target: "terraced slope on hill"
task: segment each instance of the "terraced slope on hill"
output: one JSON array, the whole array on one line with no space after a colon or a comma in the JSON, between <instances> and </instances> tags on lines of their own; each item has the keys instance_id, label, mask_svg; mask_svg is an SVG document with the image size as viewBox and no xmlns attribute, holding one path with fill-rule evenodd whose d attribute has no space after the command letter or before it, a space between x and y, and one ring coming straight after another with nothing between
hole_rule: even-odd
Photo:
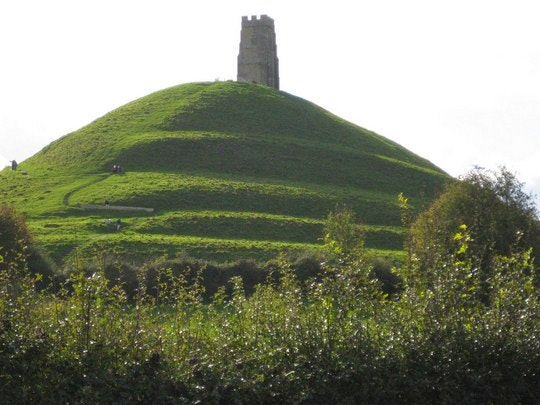
<instances>
[{"instance_id":1,"label":"terraced slope on hill","mask_svg":"<svg viewBox=\"0 0 540 405\"><path fill-rule=\"evenodd\" d=\"M318 248L324 217L339 203L354 208L367 230L367 246L389 254L401 249L402 232L396 198L401 191L416 205L430 201L450 178L437 167L386 138L347 122L303 99L266 87L248 83L215 82L186 84L159 91L120 107L82 128L55 141L19 166L21 171L1 171L1 198L27 214L30 226L40 242L58 263L72 256L75 251L82 255L98 250L144 257L185 251L195 256L225 260L246 257L266 259L283 250ZM115 210L115 206L154 208L154 212ZM110 203L109 209L84 209L87 204L103 205L106 200ZM121 174L111 174L113 164L120 164L125 171ZM116 231L112 223L119 217L122 221L121 231Z\"/></svg>"}]
</instances>

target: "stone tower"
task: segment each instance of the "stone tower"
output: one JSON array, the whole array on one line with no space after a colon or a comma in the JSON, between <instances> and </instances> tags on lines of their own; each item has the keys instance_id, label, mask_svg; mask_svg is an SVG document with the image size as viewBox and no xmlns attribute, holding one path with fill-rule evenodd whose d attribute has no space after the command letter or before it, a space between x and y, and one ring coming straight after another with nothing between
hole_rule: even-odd
<instances>
[{"instance_id":1,"label":"stone tower","mask_svg":"<svg viewBox=\"0 0 540 405\"><path fill-rule=\"evenodd\" d=\"M237 81L252 82L269 86L279 90L279 75L276 39L274 27L274 20L266 15L261 15L260 19L253 15L249 20L247 16L242 17L241 38L238 59L238 66Z\"/></svg>"}]
</instances>

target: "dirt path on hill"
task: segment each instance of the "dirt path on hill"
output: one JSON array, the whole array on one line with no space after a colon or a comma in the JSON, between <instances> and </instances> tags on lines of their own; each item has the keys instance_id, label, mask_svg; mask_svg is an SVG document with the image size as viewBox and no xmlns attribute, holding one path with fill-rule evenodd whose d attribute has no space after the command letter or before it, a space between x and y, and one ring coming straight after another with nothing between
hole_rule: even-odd
<instances>
[{"instance_id":1,"label":"dirt path on hill","mask_svg":"<svg viewBox=\"0 0 540 405\"><path fill-rule=\"evenodd\" d=\"M96 175L100 177L96 179L93 179L90 181L84 184L79 186L72 190L66 193L63 198L63 205L67 206L71 205L69 203L69 198L70 198L72 194L85 188L91 185L93 185L103 181L107 179L110 175Z\"/></svg>"}]
</instances>

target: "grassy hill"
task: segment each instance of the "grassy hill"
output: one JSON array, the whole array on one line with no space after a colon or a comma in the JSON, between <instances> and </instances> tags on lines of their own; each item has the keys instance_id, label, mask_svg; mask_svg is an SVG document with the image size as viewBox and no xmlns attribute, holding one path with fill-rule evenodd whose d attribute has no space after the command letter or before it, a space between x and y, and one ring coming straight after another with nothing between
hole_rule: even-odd
<instances>
[{"instance_id":1,"label":"grassy hill","mask_svg":"<svg viewBox=\"0 0 540 405\"><path fill-rule=\"evenodd\" d=\"M216 82L186 84L159 91L120 107L80 129L57 140L20 165L17 173L6 169L0 172L1 199L27 215L29 224L40 243L58 263L78 255L88 255L95 251L108 251L143 259L153 255L187 253L204 258L227 260L250 257L266 259L283 250L317 249L324 219L337 204L346 204L355 210L367 229L367 246L390 256L401 249L402 231L396 197L402 191L417 206L430 201L449 178L439 168L388 139L347 122L303 99L266 87L248 83ZM154 208L154 213L83 209L84 204L103 204L107 199L112 206L132 206ZM104 220L122 218L123 225L120 233ZM120 175L111 173L112 164L120 164L126 171Z\"/></svg>"}]
</instances>

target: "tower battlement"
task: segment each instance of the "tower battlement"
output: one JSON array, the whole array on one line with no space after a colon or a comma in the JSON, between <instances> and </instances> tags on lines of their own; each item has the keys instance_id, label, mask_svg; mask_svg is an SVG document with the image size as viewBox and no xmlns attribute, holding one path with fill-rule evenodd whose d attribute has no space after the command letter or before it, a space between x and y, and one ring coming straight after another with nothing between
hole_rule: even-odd
<instances>
[{"instance_id":1,"label":"tower battlement","mask_svg":"<svg viewBox=\"0 0 540 405\"><path fill-rule=\"evenodd\" d=\"M269 25L274 26L274 20L267 15L264 14L260 16L260 18L256 15L252 15L251 17L245 16L242 17L242 27L254 26L265 25Z\"/></svg>"},{"instance_id":2,"label":"tower battlement","mask_svg":"<svg viewBox=\"0 0 540 405\"><path fill-rule=\"evenodd\" d=\"M253 82L279 89L279 64L277 56L277 49L274 25L274 20L267 15L263 14L260 18L255 15L242 17L240 48L238 58L238 66L237 81Z\"/></svg>"}]
</instances>

